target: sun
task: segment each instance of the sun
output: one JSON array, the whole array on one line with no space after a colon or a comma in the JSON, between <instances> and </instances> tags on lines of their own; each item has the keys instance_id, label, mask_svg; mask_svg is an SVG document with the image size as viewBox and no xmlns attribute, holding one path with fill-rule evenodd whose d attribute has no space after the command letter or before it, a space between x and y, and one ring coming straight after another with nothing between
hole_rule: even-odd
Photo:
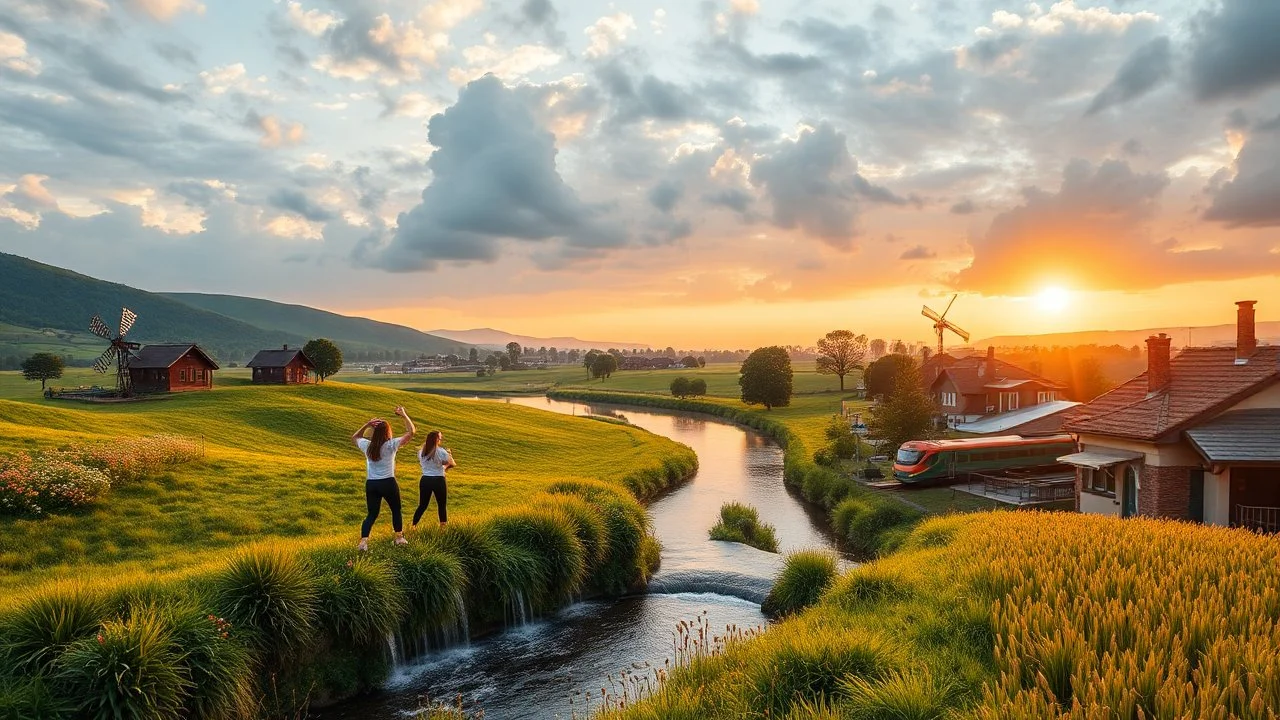
<instances>
[{"instance_id":1,"label":"sun","mask_svg":"<svg viewBox=\"0 0 1280 720\"><path fill-rule=\"evenodd\" d=\"M1039 309L1048 312L1059 313L1067 309L1070 304L1071 298L1070 292L1061 287L1055 286L1050 286L1042 289L1035 297L1036 304Z\"/></svg>"}]
</instances>

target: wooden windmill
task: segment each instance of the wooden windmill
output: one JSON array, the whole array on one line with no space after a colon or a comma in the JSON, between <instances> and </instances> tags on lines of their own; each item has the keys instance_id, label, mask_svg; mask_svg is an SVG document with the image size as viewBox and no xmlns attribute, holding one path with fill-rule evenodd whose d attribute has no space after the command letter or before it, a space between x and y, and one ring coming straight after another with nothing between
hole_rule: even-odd
<instances>
[{"instance_id":1,"label":"wooden windmill","mask_svg":"<svg viewBox=\"0 0 1280 720\"><path fill-rule=\"evenodd\" d=\"M131 389L130 385L129 364L133 351L142 347L137 343L126 341L125 337L136 320L137 315L127 308L123 308L118 333L114 335L99 315L94 315L89 326L91 332L110 343L108 347L93 365L94 370L104 374L115 367L118 394L122 397L128 396Z\"/></svg>"},{"instance_id":2,"label":"wooden windmill","mask_svg":"<svg viewBox=\"0 0 1280 720\"><path fill-rule=\"evenodd\" d=\"M938 314L927 306L923 306L922 315L933 321L933 327L937 337L937 354L942 355L944 351L944 333L949 330L961 338L965 342L969 342L970 334L945 318L958 296L954 295L942 313Z\"/></svg>"}]
</instances>

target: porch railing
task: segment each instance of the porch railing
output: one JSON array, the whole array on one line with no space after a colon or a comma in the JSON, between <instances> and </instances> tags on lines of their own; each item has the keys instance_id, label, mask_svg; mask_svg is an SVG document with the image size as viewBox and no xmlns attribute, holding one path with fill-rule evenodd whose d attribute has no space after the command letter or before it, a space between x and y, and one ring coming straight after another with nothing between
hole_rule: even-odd
<instances>
[{"instance_id":1,"label":"porch railing","mask_svg":"<svg viewBox=\"0 0 1280 720\"><path fill-rule=\"evenodd\" d=\"M1267 533L1280 533L1280 507L1251 506L1237 505L1236 510L1235 526Z\"/></svg>"}]
</instances>

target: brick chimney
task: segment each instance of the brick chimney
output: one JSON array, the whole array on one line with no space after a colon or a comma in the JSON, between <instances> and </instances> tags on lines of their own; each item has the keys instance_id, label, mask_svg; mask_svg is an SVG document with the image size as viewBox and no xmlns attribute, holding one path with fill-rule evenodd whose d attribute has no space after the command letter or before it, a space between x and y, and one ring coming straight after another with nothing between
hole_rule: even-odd
<instances>
[{"instance_id":1,"label":"brick chimney","mask_svg":"<svg viewBox=\"0 0 1280 720\"><path fill-rule=\"evenodd\" d=\"M1161 333L1157 336L1151 336L1146 340L1148 357L1148 368L1147 373L1148 393L1154 393L1164 389L1171 382L1170 356L1171 339L1165 333Z\"/></svg>"},{"instance_id":2,"label":"brick chimney","mask_svg":"<svg viewBox=\"0 0 1280 720\"><path fill-rule=\"evenodd\" d=\"M1255 307L1256 301L1240 301L1236 303L1238 309L1237 314L1237 335L1236 354L1237 360L1246 360L1254 354L1257 348L1257 342L1255 330Z\"/></svg>"},{"instance_id":3,"label":"brick chimney","mask_svg":"<svg viewBox=\"0 0 1280 720\"><path fill-rule=\"evenodd\" d=\"M287 344L285 344L282 346L282 350L287 351L289 348Z\"/></svg>"},{"instance_id":4,"label":"brick chimney","mask_svg":"<svg viewBox=\"0 0 1280 720\"><path fill-rule=\"evenodd\" d=\"M985 375L989 378L995 378L995 351L994 346L989 346L987 350L987 356L984 364L985 370Z\"/></svg>"}]
</instances>

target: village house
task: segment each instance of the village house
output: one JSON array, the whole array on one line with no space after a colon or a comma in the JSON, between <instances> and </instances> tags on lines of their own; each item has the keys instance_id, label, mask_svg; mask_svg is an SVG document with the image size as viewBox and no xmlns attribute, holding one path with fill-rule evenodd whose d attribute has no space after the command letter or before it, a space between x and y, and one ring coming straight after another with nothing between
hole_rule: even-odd
<instances>
[{"instance_id":1,"label":"village house","mask_svg":"<svg viewBox=\"0 0 1280 720\"><path fill-rule=\"evenodd\" d=\"M994 348L988 348L987 354L956 358L945 353L932 358L923 365L922 374L929 394L936 402L949 427L977 434L1016 433L1025 427L1034 427L1037 432L1055 432L1061 427L1065 412L1077 405L1065 398L1065 386L995 357Z\"/></svg>"},{"instance_id":2,"label":"village house","mask_svg":"<svg viewBox=\"0 0 1280 720\"><path fill-rule=\"evenodd\" d=\"M1259 346L1255 336L1255 301L1238 302L1236 347L1189 347L1171 358L1171 339L1162 334L1148 339L1148 371L1080 408L1063 429L1078 435L1079 451L1059 459L1076 467L1076 509L1086 513L1170 518L1280 532L1280 346Z\"/></svg>"},{"instance_id":3,"label":"village house","mask_svg":"<svg viewBox=\"0 0 1280 720\"><path fill-rule=\"evenodd\" d=\"M311 374L315 369L314 365L301 349L291 349L285 344L280 350L260 350L246 366L252 369L252 382L256 384L308 384L311 380Z\"/></svg>"},{"instance_id":4,"label":"village house","mask_svg":"<svg viewBox=\"0 0 1280 720\"><path fill-rule=\"evenodd\" d=\"M175 392L212 389L213 374L219 367L205 351L195 344L146 345L133 355L128 364L131 385L134 392L141 393Z\"/></svg>"}]
</instances>

